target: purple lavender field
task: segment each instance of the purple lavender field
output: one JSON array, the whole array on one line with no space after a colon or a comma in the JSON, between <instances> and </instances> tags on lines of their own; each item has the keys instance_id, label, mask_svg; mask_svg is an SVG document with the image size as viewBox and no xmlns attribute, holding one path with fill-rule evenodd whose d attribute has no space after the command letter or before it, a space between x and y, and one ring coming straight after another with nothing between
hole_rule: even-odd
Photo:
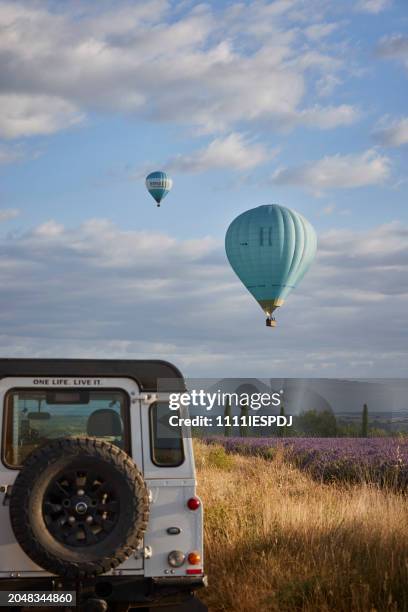
<instances>
[{"instance_id":1,"label":"purple lavender field","mask_svg":"<svg viewBox=\"0 0 408 612\"><path fill-rule=\"evenodd\" d=\"M279 453L283 453L284 458L298 468L308 472L315 478L325 482L372 482L382 486L386 486L402 490L406 490L408 483L408 438L255 438L217 437L205 439L208 444L221 444L228 453L235 453L272 459Z\"/></svg>"}]
</instances>

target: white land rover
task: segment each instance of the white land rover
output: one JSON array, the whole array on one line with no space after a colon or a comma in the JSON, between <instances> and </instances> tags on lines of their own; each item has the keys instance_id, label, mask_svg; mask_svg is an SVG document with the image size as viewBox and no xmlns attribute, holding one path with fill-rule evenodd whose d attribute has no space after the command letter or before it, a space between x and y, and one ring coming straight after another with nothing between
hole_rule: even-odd
<instances>
[{"instance_id":1,"label":"white land rover","mask_svg":"<svg viewBox=\"0 0 408 612\"><path fill-rule=\"evenodd\" d=\"M0 359L0 397L2 432L0 475L0 590L4 606L4 593L20 593L14 600L23 610L37 593L52 593L57 606L64 601L57 593L76 592L76 606L66 604L65 609L123 612L129 609L197 612L208 610L195 596L195 590L205 585L203 565L202 505L195 493L196 480L191 438L183 436L181 429L173 429L171 436L161 434L160 424L169 417L168 393L157 385L160 380L172 381L180 389L184 387L182 375L173 365L162 361L39 359Z\"/></svg>"}]
</instances>

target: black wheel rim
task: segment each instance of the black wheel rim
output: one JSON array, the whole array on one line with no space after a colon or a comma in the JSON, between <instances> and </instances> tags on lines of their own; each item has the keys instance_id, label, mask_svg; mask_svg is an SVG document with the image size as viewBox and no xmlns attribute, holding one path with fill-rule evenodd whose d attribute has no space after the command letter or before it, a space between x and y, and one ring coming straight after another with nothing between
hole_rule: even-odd
<instances>
[{"instance_id":1,"label":"black wheel rim","mask_svg":"<svg viewBox=\"0 0 408 612\"><path fill-rule=\"evenodd\" d=\"M119 497L112 482L112 477L105 476L94 468L82 469L70 469L62 472L52 480L46 491L43 501L43 515L46 526L55 539L64 544L73 547L85 547L97 544L105 539L112 531L118 522L120 509Z\"/></svg>"}]
</instances>

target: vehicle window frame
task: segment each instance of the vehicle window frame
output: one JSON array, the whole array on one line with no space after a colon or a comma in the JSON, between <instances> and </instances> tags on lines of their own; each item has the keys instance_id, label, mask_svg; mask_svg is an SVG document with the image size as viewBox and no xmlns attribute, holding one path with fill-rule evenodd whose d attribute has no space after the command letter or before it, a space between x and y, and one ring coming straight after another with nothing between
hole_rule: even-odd
<instances>
[{"instance_id":1,"label":"vehicle window frame","mask_svg":"<svg viewBox=\"0 0 408 612\"><path fill-rule=\"evenodd\" d=\"M7 390L4 396L3 403L2 433L1 440L1 463L8 469L18 471L22 469L22 465L16 466L8 463L6 459L7 429L8 423L8 415L10 410L9 403L9 398L13 393L20 392L24 392L41 391L45 393L51 391L58 391L53 387L13 387ZM123 451L132 456L131 435L131 423L130 412L131 400L128 392L122 388L110 388L106 387L100 388L79 387L71 390L81 392L119 392L124 396L125 402L123 408Z\"/></svg>"},{"instance_id":2,"label":"vehicle window frame","mask_svg":"<svg viewBox=\"0 0 408 612\"><path fill-rule=\"evenodd\" d=\"M162 403L166 403L166 400L158 400L150 404L148 409L149 411L148 419L149 423L149 435L150 457L152 463L157 467L169 469L170 468L177 468L184 464L186 458L185 451L184 438L182 430L182 427L180 427L181 455L181 461L177 463L161 463L156 460L154 453L155 446L154 441L154 432L153 411L156 405Z\"/></svg>"}]
</instances>

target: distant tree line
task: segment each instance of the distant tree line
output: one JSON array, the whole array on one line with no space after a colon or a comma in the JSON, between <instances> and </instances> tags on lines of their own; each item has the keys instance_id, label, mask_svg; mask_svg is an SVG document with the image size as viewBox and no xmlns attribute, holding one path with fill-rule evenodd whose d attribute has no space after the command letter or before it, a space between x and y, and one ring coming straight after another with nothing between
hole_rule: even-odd
<instances>
[{"instance_id":1,"label":"distant tree line","mask_svg":"<svg viewBox=\"0 0 408 612\"><path fill-rule=\"evenodd\" d=\"M285 437L294 436L319 437L377 437L394 436L404 432L394 432L384 424L380 428L375 421L371 427L369 424L368 404L363 405L360 421L352 422L345 421L341 419L337 419L334 413L328 409L319 411L315 410L307 410L293 417L293 423L292 427L275 427L273 435ZM240 431L239 435L243 437L261 435L265 435L265 433L260 431L253 431L246 427L240 427ZM227 403L224 410L224 416L232 416L231 404ZM225 427L225 436L229 436L234 435L232 428ZM241 415L248 415L248 409L241 408ZM285 412L283 404L281 404L280 415L284 416Z\"/></svg>"}]
</instances>

